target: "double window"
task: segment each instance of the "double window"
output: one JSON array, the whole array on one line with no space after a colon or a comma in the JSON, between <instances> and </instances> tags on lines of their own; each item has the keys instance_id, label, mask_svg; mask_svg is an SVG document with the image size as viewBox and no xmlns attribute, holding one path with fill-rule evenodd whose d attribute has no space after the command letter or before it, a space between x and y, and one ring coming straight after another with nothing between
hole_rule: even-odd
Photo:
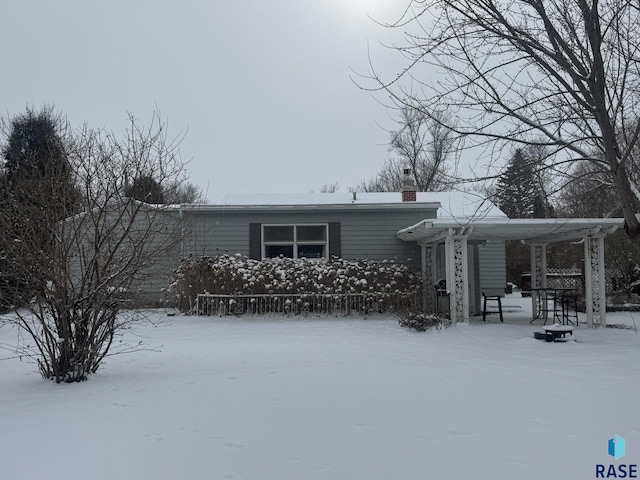
<instances>
[{"instance_id":1,"label":"double window","mask_svg":"<svg viewBox=\"0 0 640 480\"><path fill-rule=\"evenodd\" d=\"M322 224L276 225L268 225L262 224L263 258L273 258L281 255L288 258L308 258L313 259L328 258L328 224Z\"/></svg>"}]
</instances>

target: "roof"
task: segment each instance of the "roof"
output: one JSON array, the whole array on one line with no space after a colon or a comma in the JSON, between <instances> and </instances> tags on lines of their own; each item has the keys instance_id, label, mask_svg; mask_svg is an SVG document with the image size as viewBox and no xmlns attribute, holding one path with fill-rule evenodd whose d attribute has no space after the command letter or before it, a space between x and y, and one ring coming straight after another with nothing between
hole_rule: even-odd
<instances>
[{"instance_id":1,"label":"roof","mask_svg":"<svg viewBox=\"0 0 640 480\"><path fill-rule=\"evenodd\" d=\"M402 202L401 192L361 193L317 193L295 194L282 193L274 194L258 194L254 193L226 195L219 204L208 206L208 209L265 208L278 209L297 209L305 207L328 208L336 207L341 208L420 209L438 209L437 218L459 219L461 221L468 221L475 218L507 218L505 214L489 201L474 193L453 191L449 192L417 192L415 202Z\"/></svg>"},{"instance_id":2,"label":"roof","mask_svg":"<svg viewBox=\"0 0 640 480\"><path fill-rule=\"evenodd\" d=\"M464 223L450 219L443 219L425 220L399 231L397 237L403 240L424 243L437 243L442 241L451 233L466 235L468 240L480 242L507 240L521 240L527 243L544 243L558 241L574 241L581 240L589 236L610 234L624 225L624 218L581 218L523 219L498 219L482 218L477 220Z\"/></svg>"}]
</instances>

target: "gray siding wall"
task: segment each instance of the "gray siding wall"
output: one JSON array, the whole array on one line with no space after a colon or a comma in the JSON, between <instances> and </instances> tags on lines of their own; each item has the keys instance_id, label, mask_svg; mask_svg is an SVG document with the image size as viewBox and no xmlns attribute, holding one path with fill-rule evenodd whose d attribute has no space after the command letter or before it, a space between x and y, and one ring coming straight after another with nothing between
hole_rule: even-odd
<instances>
[{"instance_id":1,"label":"gray siding wall","mask_svg":"<svg viewBox=\"0 0 640 480\"><path fill-rule=\"evenodd\" d=\"M340 223L340 253L342 258L349 260L361 259L390 260L421 269L420 248L413 242L404 242L395 237L398 231L428 218L435 218L436 210L414 208L406 210L398 209L355 210L335 208L322 210L301 206L299 210L291 211L252 209L228 211L218 210L203 212L154 211L144 212L137 218L130 240L134 241L138 232L142 235L151 228L153 233L146 242L145 249L153 260L138 276L131 286L132 297L138 305L157 306L173 299L165 297L164 291L169 284L171 272L177 267L181 257L192 255L203 255L212 256L226 254L250 255L250 224L285 224ZM73 266L79 273L82 269L79 259L75 257ZM91 228L87 230L88 237L79 243L90 242ZM130 245L125 243L123 247L124 258Z\"/></svg>"},{"instance_id":2,"label":"gray siding wall","mask_svg":"<svg viewBox=\"0 0 640 480\"><path fill-rule=\"evenodd\" d=\"M292 224L340 222L341 254L343 259L352 260L362 258L377 260L391 260L420 267L420 249L414 242L404 242L396 237L397 232L422 220L435 217L435 210L414 210L406 212L396 210L374 211L369 210L357 211L305 211L305 207L301 207L300 211L272 212L267 211L261 212L252 211L240 212L189 212L184 216L186 234L182 249L183 255L214 255L238 253L249 256L250 240L249 225L253 223L266 224Z\"/></svg>"},{"instance_id":3,"label":"gray siding wall","mask_svg":"<svg viewBox=\"0 0 640 480\"><path fill-rule=\"evenodd\" d=\"M181 222L178 212L144 207L137 211L133 220L119 207L104 208L99 212L90 213L68 219L63 226L63 234L68 251L72 286L79 289L95 260L99 263L104 275L111 275L119 272L126 277L134 273L128 263L139 255L138 267L129 290L134 306L159 306L168 302L164 292L169 284L171 271L177 267L181 249ZM105 259L114 251L117 252L113 260L108 263L109 271L105 269ZM94 244L97 237L103 246L97 253ZM116 276L114 282L121 282L121 277ZM84 256L79 252L85 252Z\"/></svg>"},{"instance_id":4,"label":"gray siding wall","mask_svg":"<svg viewBox=\"0 0 640 480\"><path fill-rule=\"evenodd\" d=\"M149 235L145 241L143 257L148 266L141 270L131 286L132 299L135 305L150 306L161 306L173 300L165 295L165 291L169 284L172 270L177 267L181 249L181 224L178 212L172 211L167 212L150 209L146 211L141 211L136 218L135 224L139 230L135 229L130 240L135 241L136 237ZM133 251L130 246L125 245L125 252L129 250Z\"/></svg>"},{"instance_id":5,"label":"gray siding wall","mask_svg":"<svg viewBox=\"0 0 640 480\"><path fill-rule=\"evenodd\" d=\"M506 271L505 248L504 242L489 242L478 246L479 260L480 291L490 296L495 296L497 295L504 296L506 284Z\"/></svg>"}]
</instances>

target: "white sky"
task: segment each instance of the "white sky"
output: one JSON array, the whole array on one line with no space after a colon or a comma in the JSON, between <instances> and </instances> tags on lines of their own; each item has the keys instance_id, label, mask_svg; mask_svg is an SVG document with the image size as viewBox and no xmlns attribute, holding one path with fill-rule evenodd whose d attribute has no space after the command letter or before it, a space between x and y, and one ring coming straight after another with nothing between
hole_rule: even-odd
<instances>
[{"instance_id":1,"label":"white sky","mask_svg":"<svg viewBox=\"0 0 640 480\"><path fill-rule=\"evenodd\" d=\"M189 130L181 146L182 157L190 161L191 180L205 189L211 202L230 192L310 192L336 180L344 190L377 172L388 156L386 128L393 128L392 112L381 105L372 95L357 88L350 78L352 71L367 73L369 45L377 67L389 76L397 71L402 60L379 43L401 41L401 31L390 31L376 24L367 15L383 21L394 20L406 3L402 0L275 0L217 1L197 0L148 2L115 0L107 2L26 0L4 4L0 43L3 47L3 73L0 83L0 114L18 114L28 105L54 104L77 128L83 123L124 133L129 111L147 125L156 108L169 123L169 134Z\"/></svg>"}]
</instances>

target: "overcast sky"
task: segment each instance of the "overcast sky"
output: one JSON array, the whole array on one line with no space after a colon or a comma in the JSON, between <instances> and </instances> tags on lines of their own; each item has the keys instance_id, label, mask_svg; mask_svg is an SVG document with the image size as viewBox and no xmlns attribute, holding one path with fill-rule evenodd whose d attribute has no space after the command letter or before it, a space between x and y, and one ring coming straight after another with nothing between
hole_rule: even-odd
<instances>
[{"instance_id":1,"label":"overcast sky","mask_svg":"<svg viewBox=\"0 0 640 480\"><path fill-rule=\"evenodd\" d=\"M377 66L388 75L400 66L400 59L379 44L401 39L399 31L390 31L374 23L367 15L385 21L393 21L405 4L404 0L218 0L148 1L25 0L4 4L0 42L3 48L0 105L3 114L18 114L28 106L55 105L77 128L84 123L124 133L128 111L148 125L156 108L169 123L170 134L188 131L180 147L183 158L190 161L191 180L207 191L208 200L215 202L227 193L302 192L318 191L323 184L338 182L342 191L373 175L388 157L386 128L393 128L393 113L380 104L371 94L359 89L351 80L352 71L367 73L369 49Z\"/></svg>"}]
</instances>

